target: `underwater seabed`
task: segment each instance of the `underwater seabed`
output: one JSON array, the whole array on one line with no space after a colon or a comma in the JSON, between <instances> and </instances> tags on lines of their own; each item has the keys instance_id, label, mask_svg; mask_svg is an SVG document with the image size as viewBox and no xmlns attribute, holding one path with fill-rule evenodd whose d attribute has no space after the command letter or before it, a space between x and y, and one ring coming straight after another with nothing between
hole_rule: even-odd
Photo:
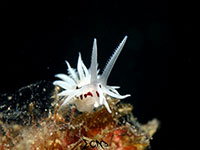
<instances>
[{"instance_id":1,"label":"underwater seabed","mask_svg":"<svg viewBox=\"0 0 200 150\"><path fill-rule=\"evenodd\" d=\"M143 125L138 122L132 112L133 106L130 104L123 103L116 99L107 96L106 98L113 113L109 113L103 105L90 113L86 112L82 113L77 111L75 105L67 105L65 108L59 109L60 103L58 95L59 88L46 81L41 81L34 84L29 85L20 89L14 93L7 93L0 96L0 150L70 150L95 149L102 150L100 149L119 150L146 150L150 149L150 142L159 125L158 120L154 119Z\"/></svg>"}]
</instances>

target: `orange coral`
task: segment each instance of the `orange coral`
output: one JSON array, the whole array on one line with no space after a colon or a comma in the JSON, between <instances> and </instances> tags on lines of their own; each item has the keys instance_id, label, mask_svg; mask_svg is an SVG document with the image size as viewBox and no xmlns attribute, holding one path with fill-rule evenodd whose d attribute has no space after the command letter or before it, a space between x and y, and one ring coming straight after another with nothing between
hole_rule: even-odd
<instances>
[{"instance_id":1,"label":"orange coral","mask_svg":"<svg viewBox=\"0 0 200 150\"><path fill-rule=\"evenodd\" d=\"M122 99L130 96L129 94L122 96L115 90L119 87L113 86L107 86L107 81L111 71L126 41L127 37L126 35L109 60L102 74L98 75L97 62L97 44L94 38L94 42L90 69L88 70L82 61L81 56L79 56L77 69L76 71L70 67L69 63L67 61L69 75L61 74L55 75L62 80L53 81L53 84L49 82L39 82L20 89L19 91L11 95L3 95L3 102L1 99L0 110L0 119L3 118L0 122L0 150L8 150L12 149L17 150L64 150L68 149L72 150L87 149L96 149L125 150L123 149L142 150L147 149L150 143L149 141L155 132L158 126L158 121L154 120L144 125L140 125L134 117L132 113L133 108L131 104L121 104L118 99ZM1 127L3 131L1 135Z\"/></svg>"},{"instance_id":2,"label":"orange coral","mask_svg":"<svg viewBox=\"0 0 200 150\"><path fill-rule=\"evenodd\" d=\"M151 121L145 125L140 125L135 119L132 113L132 105L126 104L118 103L118 100L114 100L107 96L112 113L108 112L105 107L102 106L95 111L90 113L85 112L80 114L75 112L73 106L72 109L69 107L65 110L70 109L71 113L63 113L57 112L58 106L56 106L53 114L49 113L48 117L44 117L36 123L34 120L31 126L16 125L12 125L6 126L2 122L1 125L5 128L6 134L0 136L0 150L16 149L17 150L28 150L26 149L35 150L64 150L68 149L70 150L91 149L95 149L102 150L100 149L119 150L144 150L148 148L152 135L155 133L158 126L158 121L155 119ZM34 109L32 105L30 105L32 110Z\"/></svg>"}]
</instances>

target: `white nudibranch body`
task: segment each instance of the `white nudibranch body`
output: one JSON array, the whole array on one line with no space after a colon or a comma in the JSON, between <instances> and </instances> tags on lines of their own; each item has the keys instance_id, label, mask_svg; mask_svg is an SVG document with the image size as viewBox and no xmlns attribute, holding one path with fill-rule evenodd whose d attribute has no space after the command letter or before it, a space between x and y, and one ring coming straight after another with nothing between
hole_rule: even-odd
<instances>
[{"instance_id":1,"label":"white nudibranch body","mask_svg":"<svg viewBox=\"0 0 200 150\"><path fill-rule=\"evenodd\" d=\"M90 112L96 107L100 107L98 106L104 105L109 113L111 113L111 110L107 101L106 96L107 95L111 97L119 99L123 99L131 95L128 94L123 96L119 94L117 90L120 86L108 86L107 83L108 78L115 63L127 39L126 35L114 52L104 69L102 74L100 75L98 74L99 70L97 68L98 65L97 60L97 42L95 38L94 40L91 60L91 64L89 69L87 69L83 62L81 58L81 54L79 53L78 63L77 66L77 70L72 68L71 68L70 64L66 61L66 63L68 67L68 75L64 74L56 74L55 77L59 78L62 80L57 80L53 82L53 84L62 88L64 90L57 94L64 98L63 102L60 107L61 108L67 104L70 103L74 103L79 111L82 112Z\"/></svg>"}]
</instances>

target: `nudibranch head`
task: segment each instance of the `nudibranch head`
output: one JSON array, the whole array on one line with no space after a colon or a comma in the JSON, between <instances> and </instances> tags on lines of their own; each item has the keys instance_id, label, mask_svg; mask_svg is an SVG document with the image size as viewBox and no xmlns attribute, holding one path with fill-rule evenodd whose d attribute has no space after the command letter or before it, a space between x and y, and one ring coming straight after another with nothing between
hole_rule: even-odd
<instances>
[{"instance_id":1,"label":"nudibranch head","mask_svg":"<svg viewBox=\"0 0 200 150\"><path fill-rule=\"evenodd\" d=\"M128 95L120 95L116 89L120 88L117 86L108 86L107 83L108 78L115 63L127 39L126 35L119 45L116 49L106 65L101 75L97 73L99 72L97 68L98 65L97 60L97 42L95 38L94 40L90 67L88 70L87 68L84 64L81 57L81 55L79 52L79 56L77 65L77 69L75 69L71 68L70 64L66 61L66 63L68 67L68 75L64 74L56 74L55 77L59 78L62 80L57 80L53 82L53 84L62 88L64 90L59 93L58 92L58 96L64 97L64 100L60 107L61 108L68 103L74 103L79 111L82 112L90 112L95 108L104 105L109 113L111 113L111 110L107 101L106 96L107 95L111 97L119 99L123 99L131 95L127 94Z\"/></svg>"}]
</instances>

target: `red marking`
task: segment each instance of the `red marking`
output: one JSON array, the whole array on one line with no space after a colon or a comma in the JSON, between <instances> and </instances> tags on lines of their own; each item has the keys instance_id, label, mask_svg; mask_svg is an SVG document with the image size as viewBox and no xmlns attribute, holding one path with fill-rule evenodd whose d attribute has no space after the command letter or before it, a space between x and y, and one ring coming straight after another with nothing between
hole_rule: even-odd
<instances>
[{"instance_id":1,"label":"red marking","mask_svg":"<svg viewBox=\"0 0 200 150\"><path fill-rule=\"evenodd\" d=\"M93 94L90 92L88 92L87 95L93 97Z\"/></svg>"},{"instance_id":2,"label":"red marking","mask_svg":"<svg viewBox=\"0 0 200 150\"><path fill-rule=\"evenodd\" d=\"M87 98L87 96L89 96L93 97L93 94L90 92L89 92L83 95L85 96L83 97Z\"/></svg>"},{"instance_id":3,"label":"red marking","mask_svg":"<svg viewBox=\"0 0 200 150\"><path fill-rule=\"evenodd\" d=\"M98 91L96 91L96 95L99 97L100 96Z\"/></svg>"},{"instance_id":4,"label":"red marking","mask_svg":"<svg viewBox=\"0 0 200 150\"><path fill-rule=\"evenodd\" d=\"M83 95L80 95L81 101L83 99Z\"/></svg>"}]
</instances>

